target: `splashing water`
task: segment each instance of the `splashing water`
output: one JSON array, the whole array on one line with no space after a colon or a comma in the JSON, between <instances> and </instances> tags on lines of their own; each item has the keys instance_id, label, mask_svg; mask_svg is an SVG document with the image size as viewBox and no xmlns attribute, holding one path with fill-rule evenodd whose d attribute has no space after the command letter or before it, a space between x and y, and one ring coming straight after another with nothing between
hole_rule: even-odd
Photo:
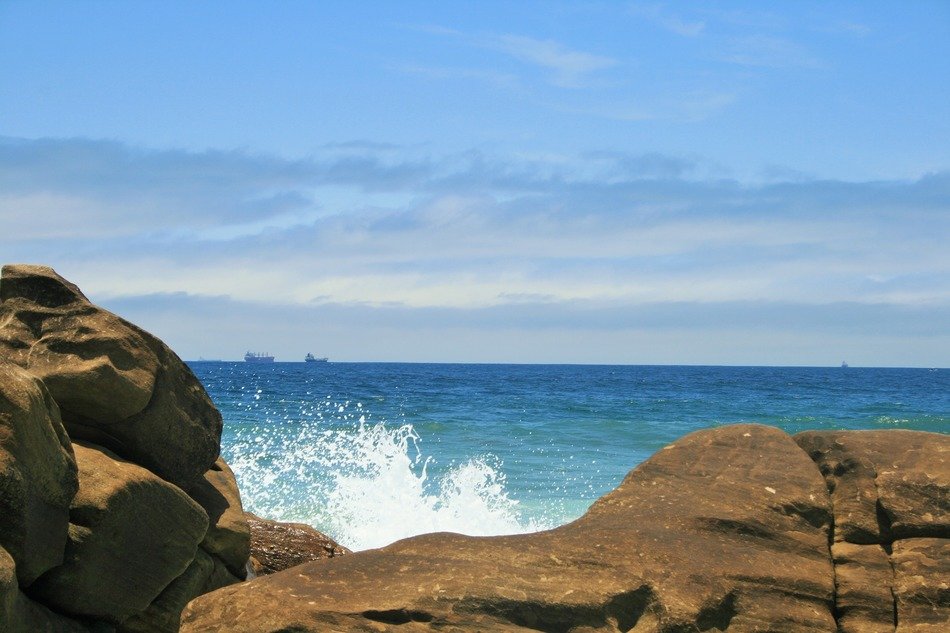
<instances>
[{"instance_id":1,"label":"splashing water","mask_svg":"<svg viewBox=\"0 0 950 633\"><path fill-rule=\"evenodd\" d=\"M368 423L364 414L357 419L328 429L319 417L281 425L255 426L237 431L226 456L237 477L247 509L277 520L305 522L327 533L354 550L378 547L408 536L435 531L449 531L481 536L535 531L554 526L523 518L516 501L509 496L500 461L492 456L474 457L451 467L437 479L428 473L432 458L423 456L419 436L411 424L390 427L383 423ZM337 406L338 422L355 416L345 414L350 403Z\"/></svg>"}]
</instances>

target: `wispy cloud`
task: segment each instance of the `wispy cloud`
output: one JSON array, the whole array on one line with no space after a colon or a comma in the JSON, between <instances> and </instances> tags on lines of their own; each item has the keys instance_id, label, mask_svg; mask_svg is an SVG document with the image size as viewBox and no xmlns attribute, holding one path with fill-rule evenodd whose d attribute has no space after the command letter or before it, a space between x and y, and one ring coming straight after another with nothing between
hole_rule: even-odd
<instances>
[{"instance_id":1,"label":"wispy cloud","mask_svg":"<svg viewBox=\"0 0 950 633\"><path fill-rule=\"evenodd\" d=\"M807 68L818 68L824 66L824 62L804 46L787 38L767 35L751 35L732 39L727 43L720 57L723 61L744 66L757 67L782 68L798 67Z\"/></svg>"},{"instance_id":2,"label":"wispy cloud","mask_svg":"<svg viewBox=\"0 0 950 633\"><path fill-rule=\"evenodd\" d=\"M637 3L630 6L629 11L631 15L650 21L675 34L686 37L695 37L701 34L707 25L701 20L685 20L678 15L667 10L662 4L643 4Z\"/></svg>"},{"instance_id":3,"label":"wispy cloud","mask_svg":"<svg viewBox=\"0 0 950 633\"><path fill-rule=\"evenodd\" d=\"M547 73L547 81L553 85L562 88L577 88L586 87L592 75L598 72L618 65L619 61L610 57L573 49L558 41L508 33L496 34L481 33L471 34L454 29L432 25L411 27L417 30L434 35L453 39L473 47L500 52L532 67L541 69ZM452 69L439 66L407 64L399 67L404 71L427 75L436 78L472 78L485 80L510 87L518 84L511 74L481 69Z\"/></svg>"},{"instance_id":4,"label":"wispy cloud","mask_svg":"<svg viewBox=\"0 0 950 633\"><path fill-rule=\"evenodd\" d=\"M554 40L543 40L517 35L502 35L490 37L486 41L488 45L508 54L521 61L536 65L551 72L552 82L559 87L575 88L584 86L587 79L592 73L617 65L618 61L612 58L581 51L573 50Z\"/></svg>"}]
</instances>

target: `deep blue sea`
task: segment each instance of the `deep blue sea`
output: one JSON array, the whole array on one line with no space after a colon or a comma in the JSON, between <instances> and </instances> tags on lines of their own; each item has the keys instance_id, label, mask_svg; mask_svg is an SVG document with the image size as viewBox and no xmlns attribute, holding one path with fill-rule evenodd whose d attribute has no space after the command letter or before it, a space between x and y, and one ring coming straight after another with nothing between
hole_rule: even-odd
<instances>
[{"instance_id":1,"label":"deep blue sea","mask_svg":"<svg viewBox=\"0 0 950 633\"><path fill-rule=\"evenodd\" d=\"M627 472L656 451L685 433L708 427L741 422L758 422L778 426L791 433L807 429L912 429L950 433L950 369L918 369L539 365L344 363L273 363L190 362L225 419L221 451L236 473L246 509L271 518L309 523L355 549L373 548L412 534L444 530L480 535L532 531L556 526L580 516L597 497L616 486Z\"/></svg>"}]
</instances>

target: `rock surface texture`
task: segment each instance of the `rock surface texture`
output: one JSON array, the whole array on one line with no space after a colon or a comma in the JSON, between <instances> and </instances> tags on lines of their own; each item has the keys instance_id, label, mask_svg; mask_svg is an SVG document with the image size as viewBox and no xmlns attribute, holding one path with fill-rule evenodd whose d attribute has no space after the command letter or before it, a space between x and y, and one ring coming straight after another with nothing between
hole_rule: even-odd
<instances>
[{"instance_id":1,"label":"rock surface texture","mask_svg":"<svg viewBox=\"0 0 950 633\"><path fill-rule=\"evenodd\" d=\"M262 518L250 513L245 514L251 533L251 564L255 575L267 575L311 561L336 557L351 553L349 549L342 546L326 535L305 524L278 522Z\"/></svg>"},{"instance_id":2,"label":"rock surface texture","mask_svg":"<svg viewBox=\"0 0 950 633\"><path fill-rule=\"evenodd\" d=\"M0 278L0 631L11 633L86 631L177 632L181 610L190 598L244 579L249 549L249 532L232 472L218 456L222 418L189 368L157 338L89 302L79 289L45 266L4 266Z\"/></svg>"},{"instance_id":3,"label":"rock surface texture","mask_svg":"<svg viewBox=\"0 0 950 633\"><path fill-rule=\"evenodd\" d=\"M798 444L811 456L826 479L834 513L833 552L836 583L836 608L842 633L888 631L924 633L950 630L950 436L899 430L877 431L804 432L794 436Z\"/></svg>"},{"instance_id":4,"label":"rock surface texture","mask_svg":"<svg viewBox=\"0 0 950 633\"><path fill-rule=\"evenodd\" d=\"M189 368L160 340L115 315L92 304L78 288L45 266L7 265L0 275L0 356L12 361L42 380L61 409L63 421L71 438L93 441L179 485L188 484L210 468L218 456L222 418Z\"/></svg>"}]
</instances>

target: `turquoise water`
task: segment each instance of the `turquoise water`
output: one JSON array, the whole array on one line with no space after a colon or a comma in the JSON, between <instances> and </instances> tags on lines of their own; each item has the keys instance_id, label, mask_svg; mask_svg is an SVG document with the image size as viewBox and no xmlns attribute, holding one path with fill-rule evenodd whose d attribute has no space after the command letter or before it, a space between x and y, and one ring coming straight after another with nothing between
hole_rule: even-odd
<instances>
[{"instance_id":1,"label":"turquoise water","mask_svg":"<svg viewBox=\"0 0 950 633\"><path fill-rule=\"evenodd\" d=\"M950 433L950 371L921 369L399 364L377 363L288 363L262 364L199 362L190 364L225 417L222 452L235 471L247 509L273 518L307 522L356 549L379 546L405 536L439 529L475 534L522 532L556 526L579 516L592 501L618 484L628 471L662 447L691 430L740 422L759 422L778 426L791 433L806 429L870 429L901 428Z\"/></svg>"}]
</instances>

